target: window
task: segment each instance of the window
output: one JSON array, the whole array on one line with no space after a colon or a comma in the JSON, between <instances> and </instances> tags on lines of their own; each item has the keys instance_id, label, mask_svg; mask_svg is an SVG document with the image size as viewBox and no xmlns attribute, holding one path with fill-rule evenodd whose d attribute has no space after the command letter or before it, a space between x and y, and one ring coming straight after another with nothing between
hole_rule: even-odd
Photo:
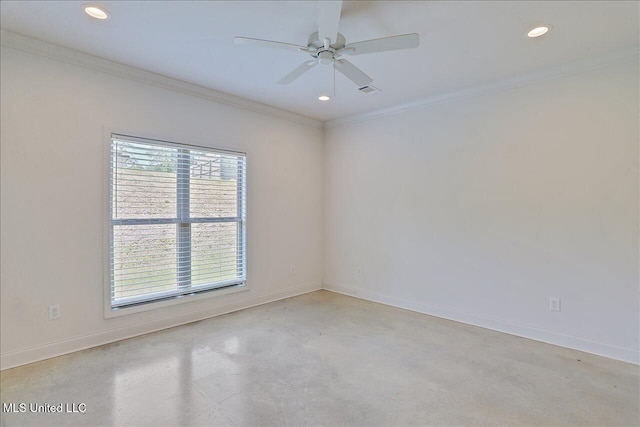
<instances>
[{"instance_id":1,"label":"window","mask_svg":"<svg viewBox=\"0 0 640 427\"><path fill-rule=\"evenodd\" d=\"M111 310L162 300L172 299L213 290L244 285L246 278L245 194L246 170L246 154L113 134L110 142L109 247L110 259L109 284L110 306Z\"/></svg>"}]
</instances>

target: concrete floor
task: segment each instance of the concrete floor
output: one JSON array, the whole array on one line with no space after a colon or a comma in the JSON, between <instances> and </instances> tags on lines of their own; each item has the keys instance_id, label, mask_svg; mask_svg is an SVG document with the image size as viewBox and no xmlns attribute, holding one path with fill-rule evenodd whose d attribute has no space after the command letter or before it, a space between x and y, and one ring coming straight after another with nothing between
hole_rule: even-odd
<instances>
[{"instance_id":1,"label":"concrete floor","mask_svg":"<svg viewBox=\"0 0 640 427\"><path fill-rule=\"evenodd\" d=\"M105 425L128 426L165 425L503 425L640 425L639 367L596 356L323 291L313 293L1 372L1 402L86 403L86 414L2 414L2 425Z\"/></svg>"}]
</instances>

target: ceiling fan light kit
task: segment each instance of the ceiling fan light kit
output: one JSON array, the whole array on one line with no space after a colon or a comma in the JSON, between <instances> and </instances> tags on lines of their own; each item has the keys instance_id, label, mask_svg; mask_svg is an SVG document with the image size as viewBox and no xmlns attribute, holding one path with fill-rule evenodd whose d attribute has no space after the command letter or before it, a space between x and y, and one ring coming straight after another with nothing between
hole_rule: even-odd
<instances>
[{"instance_id":1,"label":"ceiling fan light kit","mask_svg":"<svg viewBox=\"0 0 640 427\"><path fill-rule=\"evenodd\" d=\"M415 48L419 46L419 35L415 33L393 36L347 44L345 37L338 30L342 5L342 1L318 1L318 31L311 34L308 38L306 46L267 40L243 37L235 37L234 42L238 44L244 44L295 51L310 55L313 59L305 62L278 81L279 84L290 84L318 64L325 65L332 65L334 69L356 84L359 90L364 93L380 92L377 88L370 85L373 79L346 59L340 59L343 55L350 56L404 49Z\"/></svg>"}]
</instances>

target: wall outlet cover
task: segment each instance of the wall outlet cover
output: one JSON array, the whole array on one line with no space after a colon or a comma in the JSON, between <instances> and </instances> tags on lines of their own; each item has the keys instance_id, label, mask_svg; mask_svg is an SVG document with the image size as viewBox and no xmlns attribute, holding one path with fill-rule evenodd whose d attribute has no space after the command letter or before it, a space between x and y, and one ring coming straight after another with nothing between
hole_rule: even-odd
<instances>
[{"instance_id":1,"label":"wall outlet cover","mask_svg":"<svg viewBox=\"0 0 640 427\"><path fill-rule=\"evenodd\" d=\"M58 305L52 305L48 307L49 311L49 320L55 320L59 318L60 316L60 306Z\"/></svg>"}]
</instances>

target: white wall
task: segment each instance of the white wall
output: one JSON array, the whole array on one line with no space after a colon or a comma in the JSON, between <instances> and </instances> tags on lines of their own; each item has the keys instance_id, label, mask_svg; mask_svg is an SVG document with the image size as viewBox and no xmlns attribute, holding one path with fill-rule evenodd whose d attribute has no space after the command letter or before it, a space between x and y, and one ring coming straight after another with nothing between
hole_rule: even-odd
<instances>
[{"instance_id":1,"label":"white wall","mask_svg":"<svg viewBox=\"0 0 640 427\"><path fill-rule=\"evenodd\" d=\"M325 288L638 363L639 308L638 269L638 63L630 63L489 95L450 101L428 108L325 130L324 141L320 129L238 109L15 50L1 47L1 278L0 359L4 368L319 288L324 274ZM249 158L248 217L250 291L107 320L103 319L103 185L105 180L104 127L177 141L247 150ZM47 305L61 304L62 318L48 321ZM562 297L561 313L547 310L549 296ZM289 266L296 265L296 276L289 276Z\"/></svg>"},{"instance_id":2,"label":"white wall","mask_svg":"<svg viewBox=\"0 0 640 427\"><path fill-rule=\"evenodd\" d=\"M26 53L3 46L1 52L1 327L1 356L3 368L252 305L320 288L322 281L322 215L323 157L321 129L258 114ZM105 179L104 138L105 127L180 142L245 150L248 154L248 278L252 290L234 294L106 320L103 316L103 192ZM59 320L49 321L47 306L60 303L62 316ZM296 266L296 276L289 275L289 266Z\"/></svg>"},{"instance_id":3,"label":"white wall","mask_svg":"<svg viewBox=\"0 0 640 427\"><path fill-rule=\"evenodd\" d=\"M586 73L538 83L498 93L457 100L373 120L344 125L325 130L325 287L341 292L637 363L639 331L638 214L638 63L633 61ZM550 296L562 297L562 312L548 311Z\"/></svg>"}]
</instances>

